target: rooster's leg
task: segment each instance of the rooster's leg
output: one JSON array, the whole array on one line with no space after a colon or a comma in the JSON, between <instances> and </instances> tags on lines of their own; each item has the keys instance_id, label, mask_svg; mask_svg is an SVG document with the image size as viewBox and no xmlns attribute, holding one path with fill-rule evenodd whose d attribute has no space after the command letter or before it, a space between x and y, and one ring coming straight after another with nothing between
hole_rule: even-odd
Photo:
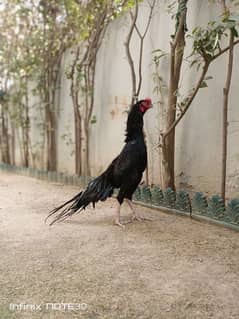
<instances>
[{"instance_id":1,"label":"rooster's leg","mask_svg":"<svg viewBox=\"0 0 239 319\"><path fill-rule=\"evenodd\" d=\"M124 228L126 227L120 222L120 211L121 205L118 201L117 203L116 215L115 222L116 225L121 227Z\"/></svg>"},{"instance_id":2,"label":"rooster's leg","mask_svg":"<svg viewBox=\"0 0 239 319\"><path fill-rule=\"evenodd\" d=\"M133 206L133 204L131 200L127 199L125 199L129 206L132 212L132 214L131 221L135 220L142 221L147 219L141 216L137 213L136 212Z\"/></svg>"}]
</instances>

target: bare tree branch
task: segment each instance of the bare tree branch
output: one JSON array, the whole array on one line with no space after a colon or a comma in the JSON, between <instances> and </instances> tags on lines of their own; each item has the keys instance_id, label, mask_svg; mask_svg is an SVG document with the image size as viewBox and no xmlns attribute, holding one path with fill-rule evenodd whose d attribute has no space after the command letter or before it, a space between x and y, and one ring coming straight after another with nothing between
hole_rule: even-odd
<instances>
[{"instance_id":1,"label":"bare tree branch","mask_svg":"<svg viewBox=\"0 0 239 319\"><path fill-rule=\"evenodd\" d=\"M176 48L177 45L181 36L181 35L184 31L185 22L186 22L187 9L185 8L186 9L182 11L180 15L180 18L178 28L176 31L176 33L174 39L172 43L173 48Z\"/></svg>"},{"instance_id":2,"label":"bare tree branch","mask_svg":"<svg viewBox=\"0 0 239 319\"><path fill-rule=\"evenodd\" d=\"M222 50L218 53L212 57L212 60L214 60L218 58L220 56L226 52L230 49L230 46L228 46ZM239 39L235 41L234 41L232 45L234 46L238 44L239 43Z\"/></svg>"},{"instance_id":3,"label":"bare tree branch","mask_svg":"<svg viewBox=\"0 0 239 319\"><path fill-rule=\"evenodd\" d=\"M136 92L136 96L140 96L139 95L141 89L142 81L142 64L143 54L144 40L147 33L152 19L152 15L153 11L156 1L157 0L154 0L152 4L151 6L150 4L150 12L148 18L147 24L145 30L145 31L142 36L141 33L138 33L140 38L140 48L139 65L139 71L138 69L139 78L138 87ZM135 29L136 27L136 22L135 24Z\"/></svg>"},{"instance_id":4,"label":"bare tree branch","mask_svg":"<svg viewBox=\"0 0 239 319\"><path fill-rule=\"evenodd\" d=\"M136 21L138 16L138 0L135 0L136 4L132 22L127 38L125 44L126 48L126 52L130 67L131 74L132 80L132 97L131 104L133 104L135 100L136 90L136 76L134 63L130 49L130 44L133 33L135 26Z\"/></svg>"},{"instance_id":5,"label":"bare tree branch","mask_svg":"<svg viewBox=\"0 0 239 319\"><path fill-rule=\"evenodd\" d=\"M142 62L143 56L144 40L148 32L151 21L152 20L153 10L155 6L156 0L153 0L152 4L148 1L149 6L150 10L145 29L143 33L141 33L137 25L138 9L138 2L136 2L136 6L134 14L131 10L130 14L132 21L131 27L127 38L126 45L127 55L131 70L132 80L132 104L137 100L140 93L142 82ZM135 29L138 36L140 40L139 64L138 69L138 77L139 75L138 86L136 83L136 74L135 67L131 52L130 51L130 43L134 29Z\"/></svg>"}]
</instances>

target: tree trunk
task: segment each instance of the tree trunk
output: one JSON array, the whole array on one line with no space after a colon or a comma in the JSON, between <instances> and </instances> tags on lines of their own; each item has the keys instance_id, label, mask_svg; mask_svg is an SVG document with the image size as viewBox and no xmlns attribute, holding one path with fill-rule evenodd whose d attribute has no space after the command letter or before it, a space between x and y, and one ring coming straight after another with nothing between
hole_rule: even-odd
<instances>
[{"instance_id":1,"label":"tree trunk","mask_svg":"<svg viewBox=\"0 0 239 319\"><path fill-rule=\"evenodd\" d=\"M88 123L87 125L85 121L85 174L86 176L90 176L91 172L90 168L90 164L89 149L89 130Z\"/></svg>"},{"instance_id":2,"label":"tree trunk","mask_svg":"<svg viewBox=\"0 0 239 319\"><path fill-rule=\"evenodd\" d=\"M223 90L223 118L222 145L222 164L221 185L221 196L225 204L226 192L226 187L227 167L227 148L228 140L227 142L228 136L228 104L229 94L231 82L232 75L233 61L233 49L234 49L233 45L234 37L232 31L230 31L229 55L228 62L227 76L225 86Z\"/></svg>"},{"instance_id":3,"label":"tree trunk","mask_svg":"<svg viewBox=\"0 0 239 319\"><path fill-rule=\"evenodd\" d=\"M56 141L55 122L55 112L51 111L49 111L48 114L47 137L47 170L52 171L56 171Z\"/></svg>"},{"instance_id":4,"label":"tree trunk","mask_svg":"<svg viewBox=\"0 0 239 319\"><path fill-rule=\"evenodd\" d=\"M11 164L14 165L15 165L15 151L16 147L15 138L15 127L13 121L11 121Z\"/></svg>"},{"instance_id":5,"label":"tree trunk","mask_svg":"<svg viewBox=\"0 0 239 319\"><path fill-rule=\"evenodd\" d=\"M11 160L10 159L9 138L8 129L8 119L5 113L7 113L4 111L4 107L2 104L1 109L1 128L2 134L1 139L1 143L2 161L5 163L10 164Z\"/></svg>"},{"instance_id":6,"label":"tree trunk","mask_svg":"<svg viewBox=\"0 0 239 319\"><path fill-rule=\"evenodd\" d=\"M183 54L183 51L185 43L184 39L184 35L183 33L175 48L174 48L172 44L171 53L171 68L169 84L168 102L168 106L166 120L166 131L174 122L176 118L177 94L179 83ZM165 139L162 145L163 181L164 189L169 187L175 190L175 130L174 128L170 133Z\"/></svg>"},{"instance_id":7,"label":"tree trunk","mask_svg":"<svg viewBox=\"0 0 239 319\"><path fill-rule=\"evenodd\" d=\"M23 120L22 126L23 134L23 145L24 157L24 161L23 165L26 167L29 167L29 131L30 125L29 110L29 106L28 91L28 87L26 82L26 89L25 102L25 106L24 111L25 109L25 114Z\"/></svg>"},{"instance_id":8,"label":"tree trunk","mask_svg":"<svg viewBox=\"0 0 239 319\"><path fill-rule=\"evenodd\" d=\"M163 187L166 188L171 187L174 191L175 189L175 177L174 173L175 153L175 130L173 130L168 136L165 141L165 142L162 147L162 154L163 182Z\"/></svg>"},{"instance_id":9,"label":"tree trunk","mask_svg":"<svg viewBox=\"0 0 239 319\"><path fill-rule=\"evenodd\" d=\"M44 92L46 93L46 101L45 99L46 106L45 110L46 122L46 139L47 149L46 147L47 153L47 170L51 171L55 171L56 169L56 147L55 128L55 116L53 111L51 110L49 96L48 92Z\"/></svg>"},{"instance_id":10,"label":"tree trunk","mask_svg":"<svg viewBox=\"0 0 239 319\"><path fill-rule=\"evenodd\" d=\"M96 57L95 55L92 65L86 65L84 70L85 88L85 116L84 120L85 142L85 173L86 177L91 175L90 164L90 143L89 130L90 122L92 114L94 101L94 93L93 89L94 85L95 65L95 61Z\"/></svg>"},{"instance_id":11,"label":"tree trunk","mask_svg":"<svg viewBox=\"0 0 239 319\"><path fill-rule=\"evenodd\" d=\"M176 118L177 96L179 85L180 76L183 58L185 43L185 34L186 14L187 10L186 6L187 2L186 0L178 0L178 14L179 12L178 26L174 36L173 42L171 43L170 64L170 76L169 83L168 102L166 114L166 132L174 122ZM175 190L175 128L164 138L162 145L163 188L167 188L169 187ZM184 5L184 10L181 9L182 5Z\"/></svg>"},{"instance_id":12,"label":"tree trunk","mask_svg":"<svg viewBox=\"0 0 239 319\"><path fill-rule=\"evenodd\" d=\"M45 95L45 102L46 120L47 126L46 130L47 144L47 170L52 171L56 171L57 169L57 160L56 137L56 128L55 105L55 97L57 82L57 76L54 76L54 67L53 67L48 70L46 77L45 86L44 85Z\"/></svg>"},{"instance_id":13,"label":"tree trunk","mask_svg":"<svg viewBox=\"0 0 239 319\"><path fill-rule=\"evenodd\" d=\"M166 138L163 144L162 145L162 151L163 183L163 187L166 188L171 187L174 191L175 189L175 178L174 174L175 154L175 129L171 131L171 132ZM168 104L169 108L167 114L167 120L166 118L167 124L166 129L174 122L176 115L176 109L175 107L177 99L173 92L175 92L174 88L173 81L170 80L171 84L171 87L169 91L169 99Z\"/></svg>"},{"instance_id":14,"label":"tree trunk","mask_svg":"<svg viewBox=\"0 0 239 319\"><path fill-rule=\"evenodd\" d=\"M77 175L81 175L82 173L82 132L81 121L81 117L79 111L79 110L74 109L75 125L75 172Z\"/></svg>"},{"instance_id":15,"label":"tree trunk","mask_svg":"<svg viewBox=\"0 0 239 319\"><path fill-rule=\"evenodd\" d=\"M82 120L79 102L79 96L80 84L79 79L76 74L77 72L77 62L79 58L80 52L80 48L78 45L75 55L71 71L71 75L70 77L71 81L70 94L72 101L74 110L75 140L75 173L78 175L82 175Z\"/></svg>"}]
</instances>

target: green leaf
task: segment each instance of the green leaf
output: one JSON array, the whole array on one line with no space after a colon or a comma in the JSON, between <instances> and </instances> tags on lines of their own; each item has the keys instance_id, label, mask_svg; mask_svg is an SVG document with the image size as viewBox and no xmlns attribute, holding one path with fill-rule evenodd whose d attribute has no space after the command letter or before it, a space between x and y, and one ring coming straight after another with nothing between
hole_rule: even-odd
<instances>
[{"instance_id":1,"label":"green leaf","mask_svg":"<svg viewBox=\"0 0 239 319\"><path fill-rule=\"evenodd\" d=\"M96 117L97 116L93 115L90 122L91 124L95 124L97 121Z\"/></svg>"},{"instance_id":2,"label":"green leaf","mask_svg":"<svg viewBox=\"0 0 239 319\"><path fill-rule=\"evenodd\" d=\"M235 27L231 29L232 33L234 37L239 37L239 34L236 28Z\"/></svg>"},{"instance_id":3,"label":"green leaf","mask_svg":"<svg viewBox=\"0 0 239 319\"><path fill-rule=\"evenodd\" d=\"M204 81L203 80L199 88L204 88L208 87L207 83Z\"/></svg>"},{"instance_id":4,"label":"green leaf","mask_svg":"<svg viewBox=\"0 0 239 319\"><path fill-rule=\"evenodd\" d=\"M159 53L160 51L160 53L164 52L164 51L160 49L156 49L151 52L153 53Z\"/></svg>"},{"instance_id":5,"label":"green leaf","mask_svg":"<svg viewBox=\"0 0 239 319\"><path fill-rule=\"evenodd\" d=\"M194 60L190 63L190 67L191 67L195 64L199 62L199 60L197 59L195 60Z\"/></svg>"},{"instance_id":6,"label":"green leaf","mask_svg":"<svg viewBox=\"0 0 239 319\"><path fill-rule=\"evenodd\" d=\"M204 80L207 81L205 80L210 80L214 78L211 76L207 76L207 78L206 76Z\"/></svg>"}]
</instances>

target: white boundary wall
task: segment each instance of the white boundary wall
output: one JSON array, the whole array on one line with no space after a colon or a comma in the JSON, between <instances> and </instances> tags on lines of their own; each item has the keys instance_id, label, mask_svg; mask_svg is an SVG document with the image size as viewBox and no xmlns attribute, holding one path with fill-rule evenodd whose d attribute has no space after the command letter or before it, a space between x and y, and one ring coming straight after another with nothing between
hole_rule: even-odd
<instances>
[{"instance_id":1,"label":"white boundary wall","mask_svg":"<svg viewBox=\"0 0 239 319\"><path fill-rule=\"evenodd\" d=\"M191 108L177 128L176 139L176 165L177 185L191 187L195 190L213 193L219 192L220 188L222 129L222 95L226 74L227 55L221 57L211 65L208 75L214 76L212 80L208 81L209 87L201 89ZM129 15L118 19L111 24L98 55L96 75L94 115L98 121L90 126L91 148L90 154L92 175L96 175L103 171L109 163L119 152L123 145L126 116L126 111L130 102L131 86L131 77L124 44L129 26ZM164 99L153 93L155 85L153 80L154 66L152 62L153 55L152 51L159 48L169 53L169 40L174 28L174 22L166 11L166 6L163 1L158 1L163 4L157 6L144 46L143 69L143 80L141 98L151 96L154 102ZM74 141L74 131L73 108L69 93L70 85L64 73L66 65L70 62L70 51L62 59L61 76L61 89L59 93L60 105L58 116L58 170L63 172L74 173L74 147L70 141ZM236 48L230 101L229 128L228 180L230 195L234 196L239 188L239 143L239 59L239 48ZM160 183L159 153L156 146L160 129L160 117L162 113L162 107L156 103L153 109L146 114L145 119L148 146L150 179L152 183ZM190 0L189 4L188 17L188 26L189 30L198 25L204 25L210 20L214 19L219 13L213 4L208 4L208 0ZM188 68L182 71L182 84L185 94L192 87L200 73ZM166 56L161 59L160 74L166 83L168 82L169 58ZM148 12L147 1L141 5L139 20L139 27L143 28L147 20ZM139 53L139 45L136 37L134 36L131 47L133 55L137 60ZM33 128L35 143L38 139L37 128ZM185 56L189 55L189 50ZM61 138L65 135L66 139Z\"/></svg>"}]
</instances>

